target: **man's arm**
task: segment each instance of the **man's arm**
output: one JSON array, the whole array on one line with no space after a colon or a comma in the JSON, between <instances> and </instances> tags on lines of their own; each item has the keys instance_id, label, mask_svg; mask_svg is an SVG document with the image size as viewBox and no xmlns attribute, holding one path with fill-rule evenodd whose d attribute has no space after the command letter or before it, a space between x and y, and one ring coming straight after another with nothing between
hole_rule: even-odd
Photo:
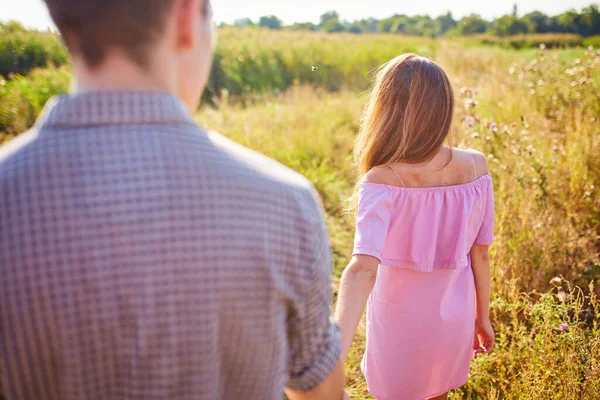
<instances>
[{"instance_id":1,"label":"man's arm","mask_svg":"<svg viewBox=\"0 0 600 400\"><path fill-rule=\"evenodd\" d=\"M305 260L297 268L302 268L300 276L304 276L301 281L302 295L290 308L288 319L288 328L290 356L289 361L289 376L286 393L291 400L319 399L328 400L342 400L344 395L345 376L340 358L340 332L331 312L331 283L332 265L328 234L324 221L322 207L314 190L302 200L302 207L305 211L306 225L298 231L301 244L300 252Z\"/></svg>"}]
</instances>

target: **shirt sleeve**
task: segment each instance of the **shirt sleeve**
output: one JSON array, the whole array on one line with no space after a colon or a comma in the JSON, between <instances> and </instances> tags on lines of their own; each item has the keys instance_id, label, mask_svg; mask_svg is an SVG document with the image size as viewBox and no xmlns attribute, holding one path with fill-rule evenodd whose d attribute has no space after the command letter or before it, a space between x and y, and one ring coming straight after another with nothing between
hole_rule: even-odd
<instances>
[{"instance_id":1,"label":"shirt sleeve","mask_svg":"<svg viewBox=\"0 0 600 400\"><path fill-rule=\"evenodd\" d=\"M367 187L362 187L359 193L359 201L356 222L356 229L355 233L353 255L368 255L381 260L387 236L391 214L391 205L389 201L389 193L385 190L374 189Z\"/></svg>"},{"instance_id":2,"label":"shirt sleeve","mask_svg":"<svg viewBox=\"0 0 600 400\"><path fill-rule=\"evenodd\" d=\"M306 297L288 319L288 330L290 350L288 388L297 391L307 392L315 388L328 377L339 360L341 349L341 341L338 327L335 323L331 310L331 284L332 264L329 240L321 205L314 194L310 205L314 216L306 242L310 262Z\"/></svg>"},{"instance_id":3,"label":"shirt sleeve","mask_svg":"<svg viewBox=\"0 0 600 400\"><path fill-rule=\"evenodd\" d=\"M485 199L485 208L483 220L477 236L475 242L476 244L485 245L489 245L493 242L494 238L495 213L494 208L494 195L493 186L491 180L486 190Z\"/></svg>"}]
</instances>

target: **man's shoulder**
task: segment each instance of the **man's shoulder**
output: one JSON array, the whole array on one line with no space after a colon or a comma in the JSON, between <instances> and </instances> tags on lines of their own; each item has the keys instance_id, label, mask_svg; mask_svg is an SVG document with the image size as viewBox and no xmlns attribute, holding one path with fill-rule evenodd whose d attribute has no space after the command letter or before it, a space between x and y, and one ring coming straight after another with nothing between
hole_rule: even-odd
<instances>
[{"instance_id":1,"label":"man's shoulder","mask_svg":"<svg viewBox=\"0 0 600 400\"><path fill-rule=\"evenodd\" d=\"M11 165L26 154L28 148L30 148L35 142L38 137L38 129L33 128L19 135L7 143L0 145L0 177L11 170L9 167Z\"/></svg>"},{"instance_id":2,"label":"man's shoulder","mask_svg":"<svg viewBox=\"0 0 600 400\"><path fill-rule=\"evenodd\" d=\"M232 166L246 170L245 177L251 179L249 183L272 188L286 188L291 190L300 192L313 191L313 187L311 182L299 173L264 155L250 149L231 140L216 132L210 131L207 133L209 139L214 146L228 156Z\"/></svg>"},{"instance_id":3,"label":"man's shoulder","mask_svg":"<svg viewBox=\"0 0 600 400\"><path fill-rule=\"evenodd\" d=\"M309 180L299 173L283 165L276 161L237 143L215 132L208 132L208 137L213 146L226 157L226 161L229 171L229 177L235 176L236 183L244 192L259 194L258 198L268 196L269 202L277 204L288 210L295 209L299 216L309 223L316 223L320 221L322 206L320 198L313 185Z\"/></svg>"}]
</instances>

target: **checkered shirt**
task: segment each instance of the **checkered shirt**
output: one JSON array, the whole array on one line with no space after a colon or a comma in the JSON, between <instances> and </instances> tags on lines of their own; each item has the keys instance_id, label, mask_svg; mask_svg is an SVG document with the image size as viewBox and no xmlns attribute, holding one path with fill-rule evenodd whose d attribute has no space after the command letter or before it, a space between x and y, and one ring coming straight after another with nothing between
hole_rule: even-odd
<instances>
[{"instance_id":1,"label":"checkered shirt","mask_svg":"<svg viewBox=\"0 0 600 400\"><path fill-rule=\"evenodd\" d=\"M146 92L107 92L70 95L52 100L33 129L0 148L0 389L8 399L233 399L281 400L284 385L297 390L311 390L327 377L340 356L339 331L330 318L330 249L320 203L311 184L298 174L219 135L199 129L179 100L165 94Z\"/></svg>"}]
</instances>

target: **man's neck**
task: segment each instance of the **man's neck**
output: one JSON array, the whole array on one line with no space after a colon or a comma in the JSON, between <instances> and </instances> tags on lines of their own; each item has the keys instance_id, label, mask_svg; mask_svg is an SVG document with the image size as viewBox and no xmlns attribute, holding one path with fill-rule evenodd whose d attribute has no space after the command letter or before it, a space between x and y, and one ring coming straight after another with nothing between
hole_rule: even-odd
<instances>
[{"instance_id":1,"label":"man's neck","mask_svg":"<svg viewBox=\"0 0 600 400\"><path fill-rule=\"evenodd\" d=\"M82 60L73 60L76 78L73 92L78 93L104 91L148 91L163 92L176 95L177 89L176 81L170 73L163 68L162 70L155 68L142 68L127 58L119 55L110 55L105 59L101 65L93 69L91 69L84 64Z\"/></svg>"}]
</instances>

